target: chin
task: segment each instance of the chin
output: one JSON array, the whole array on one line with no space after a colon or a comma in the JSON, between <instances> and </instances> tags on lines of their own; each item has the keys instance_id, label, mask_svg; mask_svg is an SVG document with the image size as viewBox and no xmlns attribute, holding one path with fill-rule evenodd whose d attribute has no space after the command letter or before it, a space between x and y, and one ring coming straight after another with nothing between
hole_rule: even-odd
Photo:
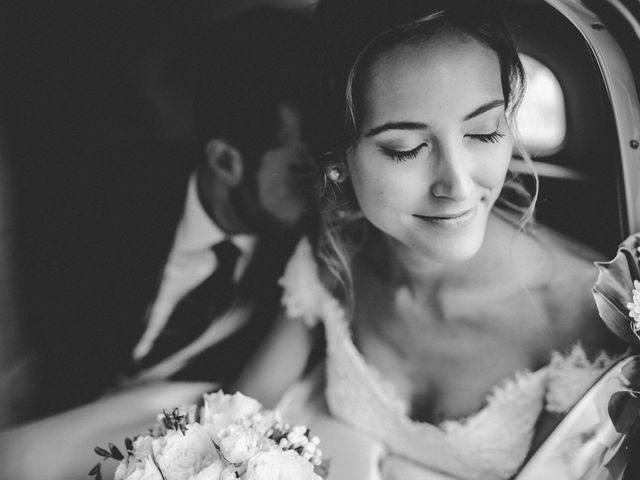
<instances>
[{"instance_id":1,"label":"chin","mask_svg":"<svg viewBox=\"0 0 640 480\"><path fill-rule=\"evenodd\" d=\"M445 227L428 225L427 228L422 230L420 241L427 256L440 263L460 263L471 259L479 252L485 239L487 224L487 217L482 209L480 209L470 223L463 225L446 226Z\"/></svg>"},{"instance_id":2,"label":"chin","mask_svg":"<svg viewBox=\"0 0 640 480\"><path fill-rule=\"evenodd\" d=\"M469 260L476 256L480 249L480 244L474 244L472 245L465 245L456 250L449 253L448 258L450 263L461 263Z\"/></svg>"},{"instance_id":3,"label":"chin","mask_svg":"<svg viewBox=\"0 0 640 480\"><path fill-rule=\"evenodd\" d=\"M469 260L475 256L479 251L482 245L484 239L484 235L477 232L469 232L454 236L447 235L445 236L430 236L427 238L423 237L417 242L412 242L415 250L421 253L426 257L431 260L438 263L461 263Z\"/></svg>"},{"instance_id":4,"label":"chin","mask_svg":"<svg viewBox=\"0 0 640 480\"><path fill-rule=\"evenodd\" d=\"M467 261L474 257L479 252L479 246L466 244L457 248L452 248L449 246L443 249L432 249L431 253L428 256L435 261L439 263L462 263Z\"/></svg>"}]
</instances>

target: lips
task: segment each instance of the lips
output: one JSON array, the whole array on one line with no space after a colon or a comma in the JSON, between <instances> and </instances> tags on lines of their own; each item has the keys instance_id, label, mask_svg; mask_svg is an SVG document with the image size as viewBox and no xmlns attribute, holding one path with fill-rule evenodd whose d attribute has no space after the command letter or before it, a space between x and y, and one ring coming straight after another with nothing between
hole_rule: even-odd
<instances>
[{"instance_id":1,"label":"lips","mask_svg":"<svg viewBox=\"0 0 640 480\"><path fill-rule=\"evenodd\" d=\"M472 207L474 208L454 213L445 213L435 216L430 216L415 214L412 216L436 225L455 227L465 225L472 220L476 213L477 207Z\"/></svg>"}]
</instances>

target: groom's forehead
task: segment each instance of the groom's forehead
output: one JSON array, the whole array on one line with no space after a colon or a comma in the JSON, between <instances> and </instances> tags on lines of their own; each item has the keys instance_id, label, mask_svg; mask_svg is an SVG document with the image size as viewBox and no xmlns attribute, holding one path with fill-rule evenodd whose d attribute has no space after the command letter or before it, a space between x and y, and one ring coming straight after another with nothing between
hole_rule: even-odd
<instances>
[{"instance_id":1,"label":"groom's forehead","mask_svg":"<svg viewBox=\"0 0 640 480\"><path fill-rule=\"evenodd\" d=\"M277 107L278 127L276 133L276 145L280 146L289 144L303 140L302 139L302 113L299 108L289 103L282 102Z\"/></svg>"}]
</instances>

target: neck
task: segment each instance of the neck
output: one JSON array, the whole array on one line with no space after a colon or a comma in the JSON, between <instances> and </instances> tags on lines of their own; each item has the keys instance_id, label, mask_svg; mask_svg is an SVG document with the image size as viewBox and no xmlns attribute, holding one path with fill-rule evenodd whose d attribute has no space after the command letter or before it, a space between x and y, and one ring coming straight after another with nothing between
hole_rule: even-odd
<instances>
[{"instance_id":1,"label":"neck","mask_svg":"<svg viewBox=\"0 0 640 480\"><path fill-rule=\"evenodd\" d=\"M433 260L414 249L407 246L395 239L385 235L384 239L389 251L388 256L392 278L399 282L404 283L411 289L421 289L431 285L436 281L442 281L443 277L449 275L452 271L451 265L433 261Z\"/></svg>"},{"instance_id":2,"label":"neck","mask_svg":"<svg viewBox=\"0 0 640 480\"><path fill-rule=\"evenodd\" d=\"M384 240L388 247L387 255L390 267L389 272L397 272L390 278L397 279L413 289L419 289L436 283L473 284L487 284L495 281L500 276L495 272L502 271L505 267L511 269L517 260L514 256L514 251L523 235L517 229L498 217L492 214L488 219L484 240L478 252L469 259L459 262L437 262L419 252L388 236L384 235Z\"/></svg>"},{"instance_id":3,"label":"neck","mask_svg":"<svg viewBox=\"0 0 640 480\"><path fill-rule=\"evenodd\" d=\"M196 179L196 188L199 200L205 211L211 220L222 230L227 234L232 235L250 232L233 207L231 200L231 189L220 181L214 174L205 168L201 168L197 170Z\"/></svg>"},{"instance_id":4,"label":"neck","mask_svg":"<svg viewBox=\"0 0 640 480\"><path fill-rule=\"evenodd\" d=\"M441 281L450 269L449 265L436 262L382 232L371 225L363 248L356 255L355 262L362 271L368 271L392 287L409 287L412 291L432 286L434 282Z\"/></svg>"}]
</instances>

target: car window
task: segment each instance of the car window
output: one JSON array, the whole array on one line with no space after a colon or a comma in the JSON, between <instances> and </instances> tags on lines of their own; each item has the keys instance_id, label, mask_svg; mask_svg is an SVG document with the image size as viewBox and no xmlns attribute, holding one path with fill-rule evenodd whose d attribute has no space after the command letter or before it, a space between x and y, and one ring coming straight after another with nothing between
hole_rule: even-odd
<instances>
[{"instance_id":1,"label":"car window","mask_svg":"<svg viewBox=\"0 0 640 480\"><path fill-rule=\"evenodd\" d=\"M564 95L558 80L551 70L539 61L529 55L521 54L520 56L525 70L527 84L525 94L517 116L517 124L523 148L533 157L541 157L548 156L558 151L563 145L566 134L566 120Z\"/></svg>"}]
</instances>

